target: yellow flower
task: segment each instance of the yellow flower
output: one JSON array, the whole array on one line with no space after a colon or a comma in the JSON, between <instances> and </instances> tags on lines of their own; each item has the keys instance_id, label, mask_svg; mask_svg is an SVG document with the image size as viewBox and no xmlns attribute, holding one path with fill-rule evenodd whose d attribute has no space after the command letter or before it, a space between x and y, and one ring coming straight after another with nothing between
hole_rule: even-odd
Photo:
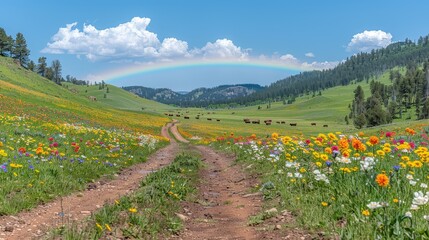
<instances>
[{"instance_id":1,"label":"yellow flower","mask_svg":"<svg viewBox=\"0 0 429 240\"><path fill-rule=\"evenodd\" d=\"M320 158L325 161L327 161L329 158L327 154L320 154Z\"/></svg>"},{"instance_id":2,"label":"yellow flower","mask_svg":"<svg viewBox=\"0 0 429 240\"><path fill-rule=\"evenodd\" d=\"M316 166L321 167L322 165L322 163L320 162L316 162Z\"/></svg>"},{"instance_id":3,"label":"yellow flower","mask_svg":"<svg viewBox=\"0 0 429 240\"><path fill-rule=\"evenodd\" d=\"M381 150L377 150L377 155L382 156L386 155L385 154L385 151Z\"/></svg>"},{"instance_id":4,"label":"yellow flower","mask_svg":"<svg viewBox=\"0 0 429 240\"><path fill-rule=\"evenodd\" d=\"M135 208L129 208L128 210L130 211L128 212L135 213L137 212L137 209Z\"/></svg>"},{"instance_id":5,"label":"yellow flower","mask_svg":"<svg viewBox=\"0 0 429 240\"><path fill-rule=\"evenodd\" d=\"M301 167L299 171L302 173L305 173L306 171L306 169L302 167L302 169Z\"/></svg>"},{"instance_id":6,"label":"yellow flower","mask_svg":"<svg viewBox=\"0 0 429 240\"><path fill-rule=\"evenodd\" d=\"M393 201L394 203L398 203L400 201L396 198L394 198Z\"/></svg>"},{"instance_id":7,"label":"yellow flower","mask_svg":"<svg viewBox=\"0 0 429 240\"><path fill-rule=\"evenodd\" d=\"M328 205L328 203L326 202L321 202L321 204L323 207L327 207Z\"/></svg>"},{"instance_id":8,"label":"yellow flower","mask_svg":"<svg viewBox=\"0 0 429 240\"><path fill-rule=\"evenodd\" d=\"M106 222L105 226L108 231L111 231L111 228L110 227Z\"/></svg>"},{"instance_id":9,"label":"yellow flower","mask_svg":"<svg viewBox=\"0 0 429 240\"><path fill-rule=\"evenodd\" d=\"M103 227L98 223L96 223L97 228L100 228L98 229L103 230Z\"/></svg>"},{"instance_id":10,"label":"yellow flower","mask_svg":"<svg viewBox=\"0 0 429 240\"><path fill-rule=\"evenodd\" d=\"M366 217L370 215L370 214L369 210L366 209L362 211L362 215L366 216Z\"/></svg>"}]
</instances>

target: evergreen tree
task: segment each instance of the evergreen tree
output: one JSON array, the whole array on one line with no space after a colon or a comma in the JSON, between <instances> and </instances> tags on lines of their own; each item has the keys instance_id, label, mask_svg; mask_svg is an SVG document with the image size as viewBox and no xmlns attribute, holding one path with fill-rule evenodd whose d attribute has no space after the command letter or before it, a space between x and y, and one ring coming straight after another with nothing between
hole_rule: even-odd
<instances>
[{"instance_id":1,"label":"evergreen tree","mask_svg":"<svg viewBox=\"0 0 429 240\"><path fill-rule=\"evenodd\" d=\"M28 62L28 68L27 66L28 70L33 71L35 71L36 66L35 65L34 61L30 60L29 64Z\"/></svg>"},{"instance_id":2,"label":"evergreen tree","mask_svg":"<svg viewBox=\"0 0 429 240\"><path fill-rule=\"evenodd\" d=\"M13 58L18 60L21 66L26 67L27 67L28 62L29 60L30 50L28 50L26 41L22 33L17 33L16 38L13 45L12 52L11 52Z\"/></svg>"},{"instance_id":3,"label":"evergreen tree","mask_svg":"<svg viewBox=\"0 0 429 240\"><path fill-rule=\"evenodd\" d=\"M52 71L53 74L52 79L56 84L61 85L61 83L62 75L61 77L62 68L61 64L59 60L54 60L52 63L51 67Z\"/></svg>"},{"instance_id":4,"label":"evergreen tree","mask_svg":"<svg viewBox=\"0 0 429 240\"><path fill-rule=\"evenodd\" d=\"M38 58L37 73L43 77L47 76L46 75L47 65L46 61L46 57L40 57Z\"/></svg>"},{"instance_id":5,"label":"evergreen tree","mask_svg":"<svg viewBox=\"0 0 429 240\"><path fill-rule=\"evenodd\" d=\"M12 49L13 43L13 39L12 37L7 35L4 29L0 27L0 56L9 56Z\"/></svg>"},{"instance_id":6,"label":"evergreen tree","mask_svg":"<svg viewBox=\"0 0 429 240\"><path fill-rule=\"evenodd\" d=\"M47 67L45 73L45 77L49 79L49 80L53 80L54 76L54 75L53 71L51 67Z\"/></svg>"}]
</instances>

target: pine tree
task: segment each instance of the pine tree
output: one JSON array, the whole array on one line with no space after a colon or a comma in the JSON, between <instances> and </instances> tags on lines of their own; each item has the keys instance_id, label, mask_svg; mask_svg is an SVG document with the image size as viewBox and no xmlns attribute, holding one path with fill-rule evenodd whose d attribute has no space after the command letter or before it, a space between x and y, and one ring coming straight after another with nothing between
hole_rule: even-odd
<instances>
[{"instance_id":1,"label":"pine tree","mask_svg":"<svg viewBox=\"0 0 429 240\"><path fill-rule=\"evenodd\" d=\"M28 50L26 41L22 33L17 33L16 38L13 45L12 52L11 50L12 56L13 58L18 60L21 66L26 67L27 67L28 62L29 60L30 50Z\"/></svg>"},{"instance_id":2,"label":"pine tree","mask_svg":"<svg viewBox=\"0 0 429 240\"><path fill-rule=\"evenodd\" d=\"M33 71L35 71L35 66L36 68L34 61L30 60L29 64L28 62L28 68L27 66L28 70Z\"/></svg>"},{"instance_id":3,"label":"pine tree","mask_svg":"<svg viewBox=\"0 0 429 240\"><path fill-rule=\"evenodd\" d=\"M61 64L59 60L53 60L51 68L53 73L53 77L52 79L56 84L61 85L61 83L62 75L61 77L62 68Z\"/></svg>"},{"instance_id":4,"label":"pine tree","mask_svg":"<svg viewBox=\"0 0 429 240\"><path fill-rule=\"evenodd\" d=\"M39 57L38 62L37 69L37 73L43 77L47 76L46 75L47 65L46 61L46 57Z\"/></svg>"},{"instance_id":5,"label":"pine tree","mask_svg":"<svg viewBox=\"0 0 429 240\"><path fill-rule=\"evenodd\" d=\"M12 49L13 43L13 38L10 36L8 36L3 28L0 28L0 56L9 56Z\"/></svg>"}]
</instances>

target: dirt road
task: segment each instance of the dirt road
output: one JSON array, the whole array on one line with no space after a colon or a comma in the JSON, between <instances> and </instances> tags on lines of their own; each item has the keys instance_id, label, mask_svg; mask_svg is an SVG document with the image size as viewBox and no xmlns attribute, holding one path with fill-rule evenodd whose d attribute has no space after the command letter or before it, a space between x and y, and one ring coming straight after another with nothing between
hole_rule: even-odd
<instances>
[{"instance_id":1,"label":"dirt road","mask_svg":"<svg viewBox=\"0 0 429 240\"><path fill-rule=\"evenodd\" d=\"M101 207L106 203L112 203L121 196L128 194L139 187L141 180L149 173L154 170L158 169L171 163L174 158L179 151L179 147L175 140L169 136L168 131L174 124L169 122L162 130L162 135L170 139L171 144L166 147L159 150L154 154L149 157L145 163L137 164L124 170L112 181L100 181L91 185L91 190L84 191L67 196L63 198L63 211L61 209L61 200L59 199L44 205L41 205L27 212L23 212L13 216L4 216L0 217L0 239L40 239L46 232L46 231L67 222L76 221L80 221ZM63 212L64 217L61 217L61 212Z\"/></svg>"}]
</instances>

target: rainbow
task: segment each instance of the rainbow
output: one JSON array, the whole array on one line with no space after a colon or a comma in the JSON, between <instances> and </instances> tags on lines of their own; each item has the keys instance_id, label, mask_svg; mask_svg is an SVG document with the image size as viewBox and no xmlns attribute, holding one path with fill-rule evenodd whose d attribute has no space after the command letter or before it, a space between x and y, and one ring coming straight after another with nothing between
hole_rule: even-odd
<instances>
[{"instance_id":1,"label":"rainbow","mask_svg":"<svg viewBox=\"0 0 429 240\"><path fill-rule=\"evenodd\" d=\"M134 76L138 75L164 71L168 71L182 69L202 67L248 67L269 69L278 70L283 70L289 72L299 72L313 70L313 69L297 64L293 64L270 60L251 60L253 59L239 60L212 59L210 60L186 60L166 62L161 62L129 65L115 69L113 69L93 75L93 81L99 81L103 80L106 82Z\"/></svg>"}]
</instances>

